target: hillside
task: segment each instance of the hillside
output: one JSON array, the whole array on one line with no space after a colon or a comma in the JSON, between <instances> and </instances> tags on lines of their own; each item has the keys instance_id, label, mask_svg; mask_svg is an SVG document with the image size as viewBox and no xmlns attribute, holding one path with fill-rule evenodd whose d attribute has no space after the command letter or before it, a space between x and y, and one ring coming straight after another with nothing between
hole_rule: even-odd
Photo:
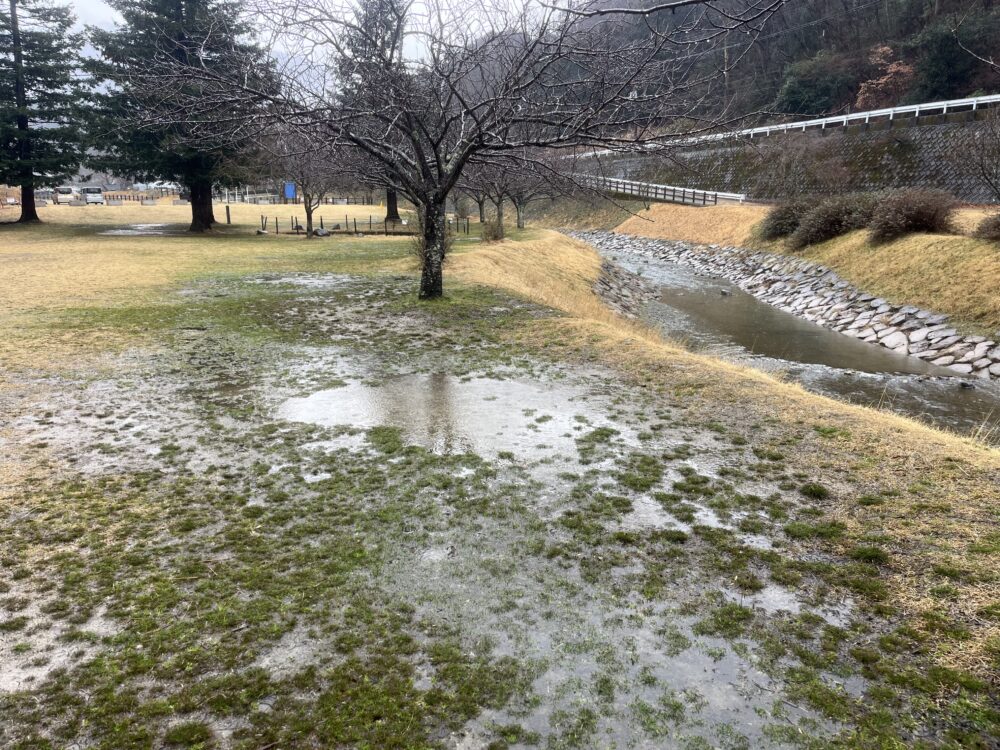
<instances>
[{"instance_id":1,"label":"hillside","mask_svg":"<svg viewBox=\"0 0 1000 750\"><path fill-rule=\"evenodd\" d=\"M748 34L732 34L715 49L690 52L689 57L701 73L731 67L721 90L712 91L713 101L721 94L729 103L728 114L757 112L761 121L861 110L989 93L1000 91L1000 70L987 62L1000 46L1000 5L991 0L853 0L804 0L788 3L768 21L751 44ZM679 12L674 23L685 23L685 15Z\"/></svg>"}]
</instances>

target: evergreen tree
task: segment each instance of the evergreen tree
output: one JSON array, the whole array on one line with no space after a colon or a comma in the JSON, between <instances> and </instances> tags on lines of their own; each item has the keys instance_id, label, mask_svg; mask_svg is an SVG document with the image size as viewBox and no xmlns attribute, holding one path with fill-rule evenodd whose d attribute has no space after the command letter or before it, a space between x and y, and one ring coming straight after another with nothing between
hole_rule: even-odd
<instances>
[{"instance_id":1,"label":"evergreen tree","mask_svg":"<svg viewBox=\"0 0 1000 750\"><path fill-rule=\"evenodd\" d=\"M6 0L0 8L0 183L21 187L21 222L39 222L34 194L37 187L58 185L76 172L82 159L84 135L79 125L79 108L85 95L77 76L82 35L70 33L75 19L67 7L53 4L47 0Z\"/></svg>"},{"instance_id":2,"label":"evergreen tree","mask_svg":"<svg viewBox=\"0 0 1000 750\"><path fill-rule=\"evenodd\" d=\"M144 180L158 179L181 182L189 191L192 213L191 231L201 232L210 229L215 222L212 204L213 185L223 181L242 153L240 147L231 141L191 139L196 123L160 125L148 116L171 92L149 84L156 79L156 69L167 58L197 65L223 65L240 56L253 58L258 54L254 46L242 42L246 29L234 23L237 6L233 0L108 0L125 21L113 31L93 30L92 38L102 57L91 66L96 78L109 83L100 108L101 130L107 135L100 154L93 160L94 167ZM191 82L185 94L197 93L197 84Z\"/></svg>"}]
</instances>

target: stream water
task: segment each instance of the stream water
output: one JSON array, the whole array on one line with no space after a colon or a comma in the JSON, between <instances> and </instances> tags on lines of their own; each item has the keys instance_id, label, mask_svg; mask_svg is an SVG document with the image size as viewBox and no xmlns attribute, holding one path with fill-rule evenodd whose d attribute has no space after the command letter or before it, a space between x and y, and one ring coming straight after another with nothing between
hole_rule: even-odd
<instances>
[{"instance_id":1,"label":"stream water","mask_svg":"<svg viewBox=\"0 0 1000 750\"><path fill-rule=\"evenodd\" d=\"M963 380L948 370L843 335L761 302L726 280L703 276L681 265L615 250L607 255L626 269L636 272L659 287L659 298L645 306L644 318L672 338L685 341L692 349L783 375L810 390L850 402L892 410L962 434L974 434L1000 444L1000 381Z\"/></svg>"}]
</instances>

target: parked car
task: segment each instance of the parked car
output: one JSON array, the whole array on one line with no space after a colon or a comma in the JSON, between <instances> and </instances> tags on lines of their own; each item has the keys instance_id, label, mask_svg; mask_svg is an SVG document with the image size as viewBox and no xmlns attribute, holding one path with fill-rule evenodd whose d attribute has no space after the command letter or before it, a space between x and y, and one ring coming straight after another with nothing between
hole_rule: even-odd
<instances>
[{"instance_id":1,"label":"parked car","mask_svg":"<svg viewBox=\"0 0 1000 750\"><path fill-rule=\"evenodd\" d=\"M68 204L79 199L79 195L72 187L66 186L55 187L53 194L53 202L56 204Z\"/></svg>"},{"instance_id":2,"label":"parked car","mask_svg":"<svg viewBox=\"0 0 1000 750\"><path fill-rule=\"evenodd\" d=\"M87 204L104 204L105 200L103 194L102 188L98 187L84 187L79 190L83 201Z\"/></svg>"}]
</instances>

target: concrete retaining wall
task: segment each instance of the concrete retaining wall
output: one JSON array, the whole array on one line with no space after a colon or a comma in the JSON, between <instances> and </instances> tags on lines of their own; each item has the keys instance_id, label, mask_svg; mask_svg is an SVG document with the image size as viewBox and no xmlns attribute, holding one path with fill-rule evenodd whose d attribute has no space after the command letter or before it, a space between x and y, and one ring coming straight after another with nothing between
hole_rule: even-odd
<instances>
[{"instance_id":1,"label":"concrete retaining wall","mask_svg":"<svg viewBox=\"0 0 1000 750\"><path fill-rule=\"evenodd\" d=\"M975 173L964 153L986 132L984 124L964 114L945 117L921 118L918 125L911 120L827 130L817 130L730 141L670 152L669 157L617 157L604 168L618 177L641 179L677 186L747 194L750 199L773 200L804 194L834 194L851 191L870 191L909 187L944 189L964 201L979 203L997 202L997 198Z\"/></svg>"}]
</instances>

